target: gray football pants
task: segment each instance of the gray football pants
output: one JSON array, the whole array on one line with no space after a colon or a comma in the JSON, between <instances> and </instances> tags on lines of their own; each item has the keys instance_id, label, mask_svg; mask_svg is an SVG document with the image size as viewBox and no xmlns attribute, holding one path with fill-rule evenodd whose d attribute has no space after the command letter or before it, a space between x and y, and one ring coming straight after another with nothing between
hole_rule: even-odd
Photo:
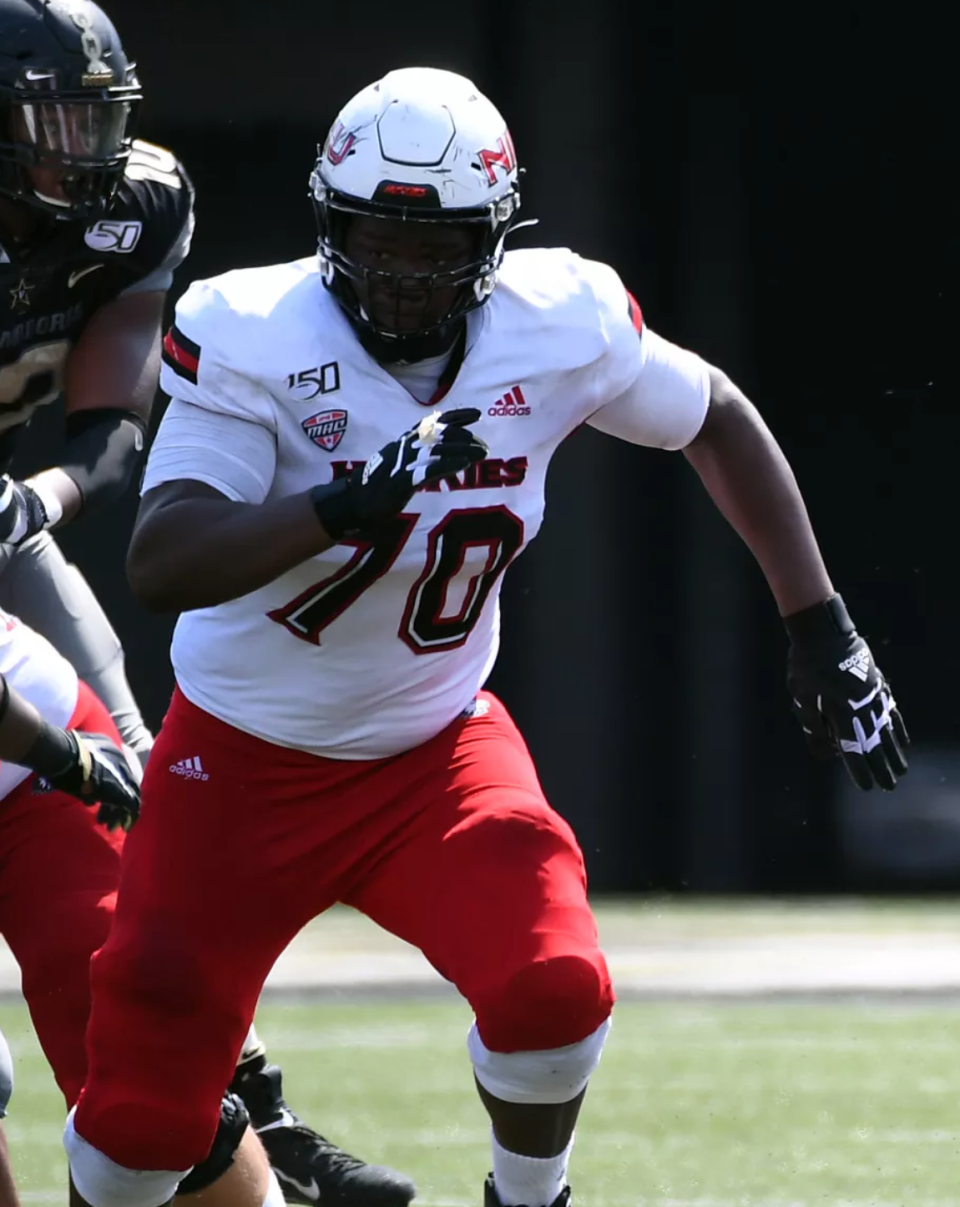
<instances>
[{"instance_id":1,"label":"gray football pants","mask_svg":"<svg viewBox=\"0 0 960 1207\"><path fill-rule=\"evenodd\" d=\"M119 640L90 586L77 567L68 562L51 534L45 531L16 548L0 545L0 605L44 636L74 668L108 708L126 744L144 764L154 739L145 725L126 678L123 651Z\"/></svg>"}]
</instances>

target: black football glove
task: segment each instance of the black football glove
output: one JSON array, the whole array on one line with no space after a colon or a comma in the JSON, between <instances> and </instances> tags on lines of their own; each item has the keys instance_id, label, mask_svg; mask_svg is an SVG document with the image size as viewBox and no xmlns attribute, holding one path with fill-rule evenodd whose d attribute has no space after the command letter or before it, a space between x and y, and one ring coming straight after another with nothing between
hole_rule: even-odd
<instances>
[{"instance_id":1,"label":"black football glove","mask_svg":"<svg viewBox=\"0 0 960 1207\"><path fill-rule=\"evenodd\" d=\"M48 516L44 505L36 491L26 483L13 480L7 475L0 475L0 543L16 547L44 529L48 523Z\"/></svg>"},{"instance_id":2,"label":"black football glove","mask_svg":"<svg viewBox=\"0 0 960 1207\"><path fill-rule=\"evenodd\" d=\"M139 785L125 754L107 736L69 729L66 733L73 752L72 760L62 771L44 777L52 787L74 796L87 805L98 805L97 821L111 831L117 828L128 831L139 815L140 801Z\"/></svg>"},{"instance_id":3,"label":"black football glove","mask_svg":"<svg viewBox=\"0 0 960 1207\"><path fill-rule=\"evenodd\" d=\"M317 487L311 492L315 510L326 532L336 540L375 531L377 526L402 511L415 491L434 480L455 474L487 456L489 446L466 427L480 419L481 412L473 407L428 416L414 427L373 455L362 467L358 466L347 477L332 484Z\"/></svg>"},{"instance_id":4,"label":"black football glove","mask_svg":"<svg viewBox=\"0 0 960 1207\"><path fill-rule=\"evenodd\" d=\"M888 684L874 661L869 646L857 633L839 594L784 620L790 641L787 682L794 708L813 754L824 759L839 754L857 787L869 791L875 784L890 792L908 769L904 752L910 741Z\"/></svg>"}]
</instances>

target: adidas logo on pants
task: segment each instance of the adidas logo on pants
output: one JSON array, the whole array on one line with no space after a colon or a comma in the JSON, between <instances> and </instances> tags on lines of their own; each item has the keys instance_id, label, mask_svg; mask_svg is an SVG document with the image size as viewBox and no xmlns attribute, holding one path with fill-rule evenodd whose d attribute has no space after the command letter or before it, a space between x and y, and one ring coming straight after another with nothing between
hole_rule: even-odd
<instances>
[{"instance_id":1,"label":"adidas logo on pants","mask_svg":"<svg viewBox=\"0 0 960 1207\"><path fill-rule=\"evenodd\" d=\"M205 781L209 779L208 773L204 773L199 756L182 760L170 765L169 769L172 773L185 777Z\"/></svg>"}]
</instances>

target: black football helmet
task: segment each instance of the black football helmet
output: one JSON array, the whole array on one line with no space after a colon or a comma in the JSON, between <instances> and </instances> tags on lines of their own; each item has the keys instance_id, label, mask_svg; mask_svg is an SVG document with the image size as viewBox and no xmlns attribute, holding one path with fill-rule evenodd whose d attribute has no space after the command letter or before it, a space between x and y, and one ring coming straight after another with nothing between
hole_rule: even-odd
<instances>
[{"instance_id":1,"label":"black football helmet","mask_svg":"<svg viewBox=\"0 0 960 1207\"><path fill-rule=\"evenodd\" d=\"M344 106L320 150L309 184L319 232L318 251L322 278L354 327L363 346L381 363L412 362L440 354L451 346L468 312L485 304L495 288L507 233L517 228L520 204L519 175L513 143L502 116L468 79L450 72L429 68L398 69L363 90ZM402 274L358 263L345 249L350 223L358 216L410 223L454 226L471 234L469 262L453 269ZM414 330L401 331L375 314L363 302L373 291L395 299L394 313L399 314L401 294L412 287L422 292L447 291L452 301L438 314L436 307L424 306L424 321Z\"/></svg>"},{"instance_id":2,"label":"black football helmet","mask_svg":"<svg viewBox=\"0 0 960 1207\"><path fill-rule=\"evenodd\" d=\"M134 64L127 59L115 28L104 12L90 0L0 0L0 194L59 219L92 221L106 213L120 183L131 148L136 113L142 96Z\"/></svg>"}]
</instances>

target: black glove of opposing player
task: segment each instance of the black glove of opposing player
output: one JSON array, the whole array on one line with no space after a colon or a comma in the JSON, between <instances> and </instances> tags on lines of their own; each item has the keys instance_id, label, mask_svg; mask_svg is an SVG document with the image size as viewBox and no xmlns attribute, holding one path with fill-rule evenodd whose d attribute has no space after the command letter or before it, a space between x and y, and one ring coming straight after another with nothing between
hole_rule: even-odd
<instances>
[{"instance_id":1,"label":"black glove of opposing player","mask_svg":"<svg viewBox=\"0 0 960 1207\"><path fill-rule=\"evenodd\" d=\"M414 427L373 455L362 467L358 467L346 478L332 484L316 487L312 493L314 508L326 532L336 540L365 533L403 510L415 491L433 480L455 474L487 456L489 446L466 427L480 419L481 412L473 407L428 416Z\"/></svg>"},{"instance_id":2,"label":"black glove of opposing player","mask_svg":"<svg viewBox=\"0 0 960 1207\"><path fill-rule=\"evenodd\" d=\"M887 682L875 663L869 646L857 633L839 594L784 620L790 642L787 679L795 714L802 725L809 746L817 757L828 758L839 754L857 787L869 791L875 784L889 792L908 769L903 751L910 741Z\"/></svg>"},{"instance_id":3,"label":"black glove of opposing player","mask_svg":"<svg viewBox=\"0 0 960 1207\"><path fill-rule=\"evenodd\" d=\"M97 820L111 831L117 828L128 831L139 815L140 801L139 785L123 752L107 736L80 731L65 731L73 753L72 761L54 775L44 775L51 786L76 797L88 805L98 804Z\"/></svg>"},{"instance_id":4,"label":"black glove of opposing player","mask_svg":"<svg viewBox=\"0 0 960 1207\"><path fill-rule=\"evenodd\" d=\"M3 474L0 478L0 543L16 547L26 540L40 532L47 526L48 516L41 499L34 489L25 483L14 480Z\"/></svg>"}]
</instances>

